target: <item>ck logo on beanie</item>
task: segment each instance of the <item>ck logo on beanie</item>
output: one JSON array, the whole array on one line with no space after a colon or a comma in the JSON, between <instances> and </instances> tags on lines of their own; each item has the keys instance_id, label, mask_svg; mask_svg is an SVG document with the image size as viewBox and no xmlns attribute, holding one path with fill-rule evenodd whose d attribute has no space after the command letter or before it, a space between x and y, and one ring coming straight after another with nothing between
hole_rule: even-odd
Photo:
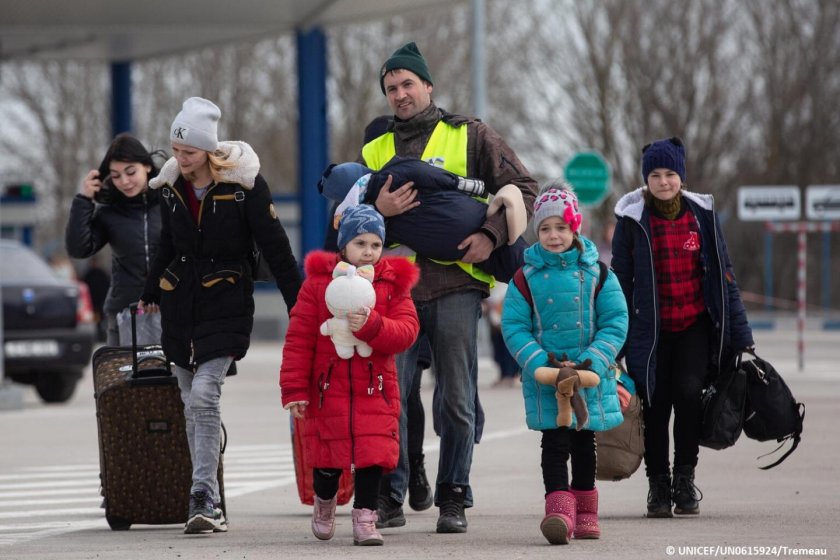
<instances>
[{"instance_id":1,"label":"ck logo on beanie","mask_svg":"<svg viewBox=\"0 0 840 560\"><path fill-rule=\"evenodd\" d=\"M198 97L192 97L185 100L181 110L175 118L170 129L170 138L172 142L189 146L213 153L218 147L218 138L217 129L221 114L220 109L211 101Z\"/></svg>"}]
</instances>

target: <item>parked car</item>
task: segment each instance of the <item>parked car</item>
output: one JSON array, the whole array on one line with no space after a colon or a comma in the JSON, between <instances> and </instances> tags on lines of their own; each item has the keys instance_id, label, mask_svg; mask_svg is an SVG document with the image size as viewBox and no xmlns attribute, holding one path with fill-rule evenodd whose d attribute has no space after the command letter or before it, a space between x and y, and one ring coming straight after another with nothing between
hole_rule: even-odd
<instances>
[{"instance_id":1,"label":"parked car","mask_svg":"<svg viewBox=\"0 0 840 560\"><path fill-rule=\"evenodd\" d=\"M5 376L15 382L34 385L40 397L47 403L66 402L73 394L77 384L90 360L96 333L92 305L87 287L83 283L59 277L41 257L20 242L0 239L0 286L2 290L3 352Z\"/></svg>"}]
</instances>

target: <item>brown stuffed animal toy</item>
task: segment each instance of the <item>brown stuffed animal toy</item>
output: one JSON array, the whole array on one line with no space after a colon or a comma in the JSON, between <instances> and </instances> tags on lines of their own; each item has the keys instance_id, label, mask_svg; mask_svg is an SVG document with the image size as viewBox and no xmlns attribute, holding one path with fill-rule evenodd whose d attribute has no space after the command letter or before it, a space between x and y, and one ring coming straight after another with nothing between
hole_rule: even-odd
<instances>
[{"instance_id":1,"label":"brown stuffed animal toy","mask_svg":"<svg viewBox=\"0 0 840 560\"><path fill-rule=\"evenodd\" d=\"M587 359L579 364L570 364L565 352L558 361L553 353L548 353L549 363L554 367L538 367L535 372L535 378L539 383L556 387L557 391L556 395L558 403L557 426L571 426L573 410L577 421L576 428L579 432L588 421L588 412L584 398L579 394L579 389L583 387L596 387L600 381L599 376L588 369L591 365L591 360Z\"/></svg>"}]
</instances>

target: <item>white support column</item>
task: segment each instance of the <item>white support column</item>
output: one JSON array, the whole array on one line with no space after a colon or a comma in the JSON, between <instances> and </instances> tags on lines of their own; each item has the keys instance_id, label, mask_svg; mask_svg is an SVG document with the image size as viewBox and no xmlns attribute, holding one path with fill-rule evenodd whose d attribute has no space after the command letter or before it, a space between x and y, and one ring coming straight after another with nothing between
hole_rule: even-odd
<instances>
[{"instance_id":1,"label":"white support column","mask_svg":"<svg viewBox=\"0 0 840 560\"><path fill-rule=\"evenodd\" d=\"M485 50L486 30L485 19L486 11L485 0L471 0L472 31L471 36L471 76L473 111L474 115L482 120L487 117L486 112L486 59Z\"/></svg>"}]
</instances>

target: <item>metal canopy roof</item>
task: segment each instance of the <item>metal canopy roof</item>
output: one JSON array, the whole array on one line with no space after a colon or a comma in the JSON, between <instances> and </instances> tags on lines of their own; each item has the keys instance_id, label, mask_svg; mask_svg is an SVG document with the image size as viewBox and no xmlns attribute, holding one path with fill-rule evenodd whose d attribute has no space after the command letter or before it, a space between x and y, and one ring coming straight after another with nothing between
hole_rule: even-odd
<instances>
[{"instance_id":1,"label":"metal canopy roof","mask_svg":"<svg viewBox=\"0 0 840 560\"><path fill-rule=\"evenodd\" d=\"M464 0L0 0L0 62L13 59L88 60L112 63L112 76L115 131L130 130L130 75L120 63L181 52L211 45L258 39L294 31L305 37L298 45L299 66L307 69L299 79L299 110L301 122L299 144L299 185L302 215L308 216L301 223L301 255L321 245L326 222L325 201L314 189L301 189L300 185L314 185L327 163L328 132L326 123L325 44L322 33L309 34L310 30L336 24L359 23L416 11L450 7ZM479 12L484 0L472 0L474 14Z\"/></svg>"},{"instance_id":2,"label":"metal canopy roof","mask_svg":"<svg viewBox=\"0 0 840 560\"><path fill-rule=\"evenodd\" d=\"M141 0L29 0L0 0L0 60L24 58L127 61L174 53L220 43L252 39L319 26L368 21L388 16L452 5L452 0Z\"/></svg>"}]
</instances>

